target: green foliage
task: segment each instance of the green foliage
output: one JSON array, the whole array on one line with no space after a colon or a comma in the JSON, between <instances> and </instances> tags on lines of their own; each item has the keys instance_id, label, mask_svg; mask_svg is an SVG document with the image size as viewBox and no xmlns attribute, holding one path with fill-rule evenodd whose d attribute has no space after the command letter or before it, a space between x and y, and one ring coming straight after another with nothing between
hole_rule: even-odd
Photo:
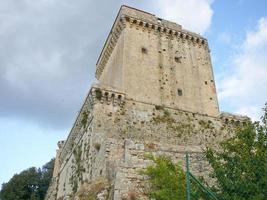
<instances>
[{"instance_id":1,"label":"green foliage","mask_svg":"<svg viewBox=\"0 0 267 200\"><path fill-rule=\"evenodd\" d=\"M150 166L144 170L143 169L142 174L146 175L149 177L150 189L148 193L148 194L151 199L160 200L171 200L184 199L186 198L185 187L185 174L183 170L180 166L181 165L175 164L173 163L170 158L162 156L156 158L151 156L150 155L150 159L154 161L155 165Z\"/></svg>"},{"instance_id":2,"label":"green foliage","mask_svg":"<svg viewBox=\"0 0 267 200\"><path fill-rule=\"evenodd\" d=\"M167 126L166 128L169 130L176 132L178 136L181 136L181 134L186 133L191 133L193 130L192 124L191 123L179 122L175 121L175 120L171 115L171 113L167 110L163 109L163 115L158 115L155 117L153 117L153 120L155 124L165 123Z\"/></svg>"},{"instance_id":3,"label":"green foliage","mask_svg":"<svg viewBox=\"0 0 267 200\"><path fill-rule=\"evenodd\" d=\"M85 128L87 124L88 114L85 110L82 114L82 118L81 123L84 128Z\"/></svg>"},{"instance_id":4,"label":"green foliage","mask_svg":"<svg viewBox=\"0 0 267 200\"><path fill-rule=\"evenodd\" d=\"M101 100L102 95L102 91L98 88L96 89L95 90L96 98L99 100Z\"/></svg>"},{"instance_id":5,"label":"green foliage","mask_svg":"<svg viewBox=\"0 0 267 200\"><path fill-rule=\"evenodd\" d=\"M85 168L83 167L82 156L82 145L78 145L74 150L73 152L74 158L72 161L75 165L74 170L72 175L69 179L70 183L71 184L73 193L76 193L78 188L78 181L81 182L83 181L83 173L85 172Z\"/></svg>"},{"instance_id":6,"label":"green foliage","mask_svg":"<svg viewBox=\"0 0 267 200\"><path fill-rule=\"evenodd\" d=\"M43 169L38 169L34 167L25 170L18 174L16 174L10 179L8 183L4 183L2 186L2 190L0 192L0 199L3 200L40 200L44 199L45 195L50 183L52 176L54 165L54 159L51 160L51 161L45 164L42 168Z\"/></svg>"},{"instance_id":7,"label":"green foliage","mask_svg":"<svg viewBox=\"0 0 267 200\"><path fill-rule=\"evenodd\" d=\"M214 171L212 174L217 180L217 185L214 189L217 193L220 199L225 200L263 200L267 199L267 122L267 104L264 110L266 112L262 118L262 125L258 122L249 124L241 130L237 131L236 136L221 143L221 151L216 151L210 148L207 149L206 156Z\"/></svg>"}]
</instances>

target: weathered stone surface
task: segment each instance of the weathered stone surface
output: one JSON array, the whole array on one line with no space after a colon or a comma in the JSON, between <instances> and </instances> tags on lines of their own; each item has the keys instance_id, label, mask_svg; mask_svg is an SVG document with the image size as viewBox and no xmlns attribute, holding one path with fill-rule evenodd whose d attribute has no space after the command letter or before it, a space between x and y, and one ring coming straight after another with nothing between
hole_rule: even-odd
<instances>
[{"instance_id":1,"label":"weathered stone surface","mask_svg":"<svg viewBox=\"0 0 267 200\"><path fill-rule=\"evenodd\" d=\"M117 200L134 198L139 199L147 199L145 194L147 190L146 177L140 174L140 170L153 163L147 158L147 154L170 156L175 162L179 162L183 165L184 155L187 150L190 154L191 169L193 173L207 178L209 167L203 156L202 151L208 145L217 147L219 142L231 136L237 127L243 125L249 119L246 117L233 115L228 113L219 114L216 91L208 47L207 40L198 35L182 29L180 25L158 18L151 14L128 7L122 6L105 45L97 63L96 77L99 79L99 83L91 88L71 131L65 142L59 142L55 165L54 177L46 197L47 200L62 199L113 199Z\"/></svg>"}]
</instances>

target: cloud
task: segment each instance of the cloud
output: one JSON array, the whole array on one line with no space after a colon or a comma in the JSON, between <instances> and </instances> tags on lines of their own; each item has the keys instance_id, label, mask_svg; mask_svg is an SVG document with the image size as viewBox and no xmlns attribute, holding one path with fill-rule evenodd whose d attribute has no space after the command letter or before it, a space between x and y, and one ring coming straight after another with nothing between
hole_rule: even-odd
<instances>
[{"instance_id":1,"label":"cloud","mask_svg":"<svg viewBox=\"0 0 267 200\"><path fill-rule=\"evenodd\" d=\"M211 1L201 0L176 1L170 0L165 1L161 0L155 4L145 1L138 2L130 0L121 1L59 0L10 0L8 1L0 1L0 41L1 45L0 52L0 89L1 93L0 104L0 117L4 117L27 120L34 122L44 127L64 129L71 126L91 83L94 79L95 65L96 61L121 4L131 4L145 10L150 10L155 5L154 13L173 20L191 30L202 33L206 31L210 25L212 16Z\"/></svg>"},{"instance_id":2,"label":"cloud","mask_svg":"<svg viewBox=\"0 0 267 200\"><path fill-rule=\"evenodd\" d=\"M0 116L27 119L34 121L42 125L60 128L71 125L74 117L79 109L89 87L90 83L94 80L95 62L102 47L121 3L120 1L97 1L79 0L75 1L69 0L10 0L8 1L0 1L0 41L1 45L0 52L0 89L1 93L0 104Z\"/></svg>"},{"instance_id":3,"label":"cloud","mask_svg":"<svg viewBox=\"0 0 267 200\"><path fill-rule=\"evenodd\" d=\"M208 29L210 27L213 14L213 11L211 7L213 1L209 0L185 0L187 1L181 0L158 0L157 5L160 10L162 17L169 20L176 22L181 25L185 28L191 31L198 32L196 33L204 34Z\"/></svg>"},{"instance_id":4,"label":"cloud","mask_svg":"<svg viewBox=\"0 0 267 200\"><path fill-rule=\"evenodd\" d=\"M261 109L264 105L267 100L267 55L267 17L262 17L264 18L259 19L257 25L255 29L248 32L244 41L239 47L238 53L234 56L232 64L232 69L227 73L223 75L219 82L219 98L223 101L229 104L234 107L235 111L241 114L245 114L251 116L254 120L259 118L261 114Z\"/></svg>"}]
</instances>

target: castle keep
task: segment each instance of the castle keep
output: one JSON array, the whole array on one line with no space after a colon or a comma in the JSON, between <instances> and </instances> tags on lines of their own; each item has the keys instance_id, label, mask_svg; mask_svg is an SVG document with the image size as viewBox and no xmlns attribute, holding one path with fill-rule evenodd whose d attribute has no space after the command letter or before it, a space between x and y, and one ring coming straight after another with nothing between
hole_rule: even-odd
<instances>
[{"instance_id":1,"label":"castle keep","mask_svg":"<svg viewBox=\"0 0 267 200\"><path fill-rule=\"evenodd\" d=\"M147 188L145 178L138 172L152 163L146 158L147 154L170 156L175 161L182 161L185 150L190 153L192 171L196 174L206 177L209 167L202 156L202 149L208 145L215 146L224 139L230 136L238 125L246 122L246 117L219 112L216 90L207 40L199 35L183 29L181 25L159 18L149 13L125 6L122 6L112 27L96 65L96 77L99 83L92 86L67 139L58 143L59 148L56 157L53 179L46 197L47 200L64 199L112 199L116 200L129 199L129 194L135 194L137 199L147 199L145 192Z\"/></svg>"}]
</instances>

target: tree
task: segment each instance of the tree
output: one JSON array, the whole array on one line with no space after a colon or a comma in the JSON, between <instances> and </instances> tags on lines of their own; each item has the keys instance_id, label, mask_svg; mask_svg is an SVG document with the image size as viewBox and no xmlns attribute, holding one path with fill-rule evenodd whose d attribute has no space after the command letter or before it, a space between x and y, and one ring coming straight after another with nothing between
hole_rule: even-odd
<instances>
[{"instance_id":1,"label":"tree","mask_svg":"<svg viewBox=\"0 0 267 200\"><path fill-rule=\"evenodd\" d=\"M54 165L55 159L52 159L42 167L42 176L39 183L40 188L39 189L39 195L44 199L45 196L47 191L53 175Z\"/></svg>"},{"instance_id":2,"label":"tree","mask_svg":"<svg viewBox=\"0 0 267 200\"><path fill-rule=\"evenodd\" d=\"M235 136L225 141L220 144L221 147L220 152L210 148L207 148L206 157L213 169L212 176L216 178L217 182L216 186L214 189L221 200L267 200L267 103L264 109L264 114L262 118L262 123L257 122L248 124L247 126L237 132Z\"/></svg>"},{"instance_id":3,"label":"tree","mask_svg":"<svg viewBox=\"0 0 267 200\"><path fill-rule=\"evenodd\" d=\"M2 186L2 190L0 192L0 199L3 200L43 200L44 198L49 185L49 183L52 177L53 168L54 164L54 159L51 160L51 161L45 164L42 168L43 169L38 169L34 167L28 168L30 169L25 170L18 174L16 174L10 179L8 183L4 183Z\"/></svg>"},{"instance_id":4,"label":"tree","mask_svg":"<svg viewBox=\"0 0 267 200\"><path fill-rule=\"evenodd\" d=\"M155 165L152 165L148 167L144 170L143 169L142 174L146 175L150 178L148 179L150 187L149 188L148 195L151 199L162 200L169 200L184 199L186 198L185 181L185 174L183 170L179 164L174 164L171 160L170 158L164 156L160 156L156 158L152 156L148 157L153 161L154 161Z\"/></svg>"}]
</instances>

